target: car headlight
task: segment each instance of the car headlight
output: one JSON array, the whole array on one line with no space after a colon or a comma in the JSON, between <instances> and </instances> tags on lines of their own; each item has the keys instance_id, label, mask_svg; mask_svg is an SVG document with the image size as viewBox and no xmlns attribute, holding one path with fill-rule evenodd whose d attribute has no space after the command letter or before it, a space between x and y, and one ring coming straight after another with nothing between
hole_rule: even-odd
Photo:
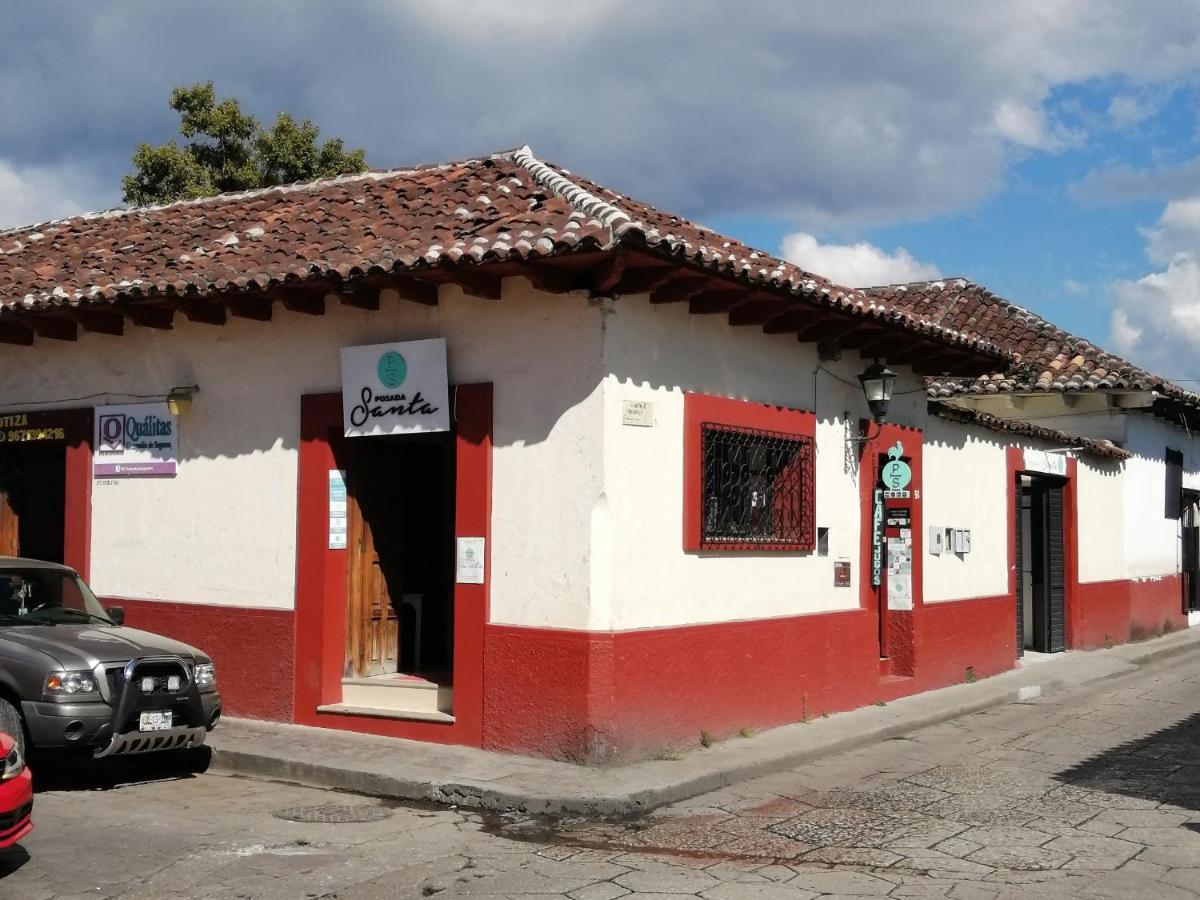
<instances>
[{"instance_id":1,"label":"car headlight","mask_svg":"<svg viewBox=\"0 0 1200 900\"><path fill-rule=\"evenodd\" d=\"M68 671L49 674L45 682L45 693L52 696L71 696L92 694L96 692L96 684L91 671Z\"/></svg>"},{"instance_id":2,"label":"car headlight","mask_svg":"<svg viewBox=\"0 0 1200 900\"><path fill-rule=\"evenodd\" d=\"M213 663L205 663L195 665L194 677L197 687L203 690L216 687L215 669Z\"/></svg>"},{"instance_id":3,"label":"car headlight","mask_svg":"<svg viewBox=\"0 0 1200 900\"><path fill-rule=\"evenodd\" d=\"M5 781L19 776L25 770L25 763L19 747L14 741L13 747L4 758L3 763L3 769L0 773L0 781Z\"/></svg>"}]
</instances>

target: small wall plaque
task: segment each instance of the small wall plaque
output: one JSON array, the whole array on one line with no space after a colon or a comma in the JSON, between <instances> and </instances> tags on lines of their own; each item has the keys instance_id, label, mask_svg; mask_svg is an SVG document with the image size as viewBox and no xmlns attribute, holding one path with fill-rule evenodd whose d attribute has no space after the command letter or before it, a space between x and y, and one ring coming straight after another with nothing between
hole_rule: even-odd
<instances>
[{"instance_id":1,"label":"small wall plaque","mask_svg":"<svg viewBox=\"0 0 1200 900\"><path fill-rule=\"evenodd\" d=\"M653 410L653 402L641 400L624 400L622 410L622 424L626 426L643 427L653 427L654 423Z\"/></svg>"},{"instance_id":2,"label":"small wall plaque","mask_svg":"<svg viewBox=\"0 0 1200 900\"><path fill-rule=\"evenodd\" d=\"M851 587L851 564L849 560L836 560L834 564L834 587Z\"/></svg>"}]
</instances>

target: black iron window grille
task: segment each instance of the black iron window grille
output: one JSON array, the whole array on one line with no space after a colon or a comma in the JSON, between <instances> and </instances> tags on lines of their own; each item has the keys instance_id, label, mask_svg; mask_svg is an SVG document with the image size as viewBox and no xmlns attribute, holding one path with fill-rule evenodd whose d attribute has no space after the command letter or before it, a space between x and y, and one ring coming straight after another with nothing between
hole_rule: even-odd
<instances>
[{"instance_id":1,"label":"black iron window grille","mask_svg":"<svg viewBox=\"0 0 1200 900\"><path fill-rule=\"evenodd\" d=\"M702 479L702 506L701 546L710 549L782 549L811 550L814 546L814 443L811 437L703 422L701 429Z\"/></svg>"}]
</instances>

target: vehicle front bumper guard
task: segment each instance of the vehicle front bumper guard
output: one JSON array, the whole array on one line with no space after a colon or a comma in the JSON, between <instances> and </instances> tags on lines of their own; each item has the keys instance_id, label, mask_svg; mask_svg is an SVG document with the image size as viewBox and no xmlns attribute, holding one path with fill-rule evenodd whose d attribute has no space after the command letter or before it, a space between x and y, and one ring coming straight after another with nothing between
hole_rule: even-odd
<instances>
[{"instance_id":1,"label":"vehicle front bumper guard","mask_svg":"<svg viewBox=\"0 0 1200 900\"><path fill-rule=\"evenodd\" d=\"M114 691L110 742L94 752L96 758L164 750L198 747L205 743L207 731L203 702L191 670L182 658L170 656L133 658L123 669L120 681L120 691ZM149 668L161 670L152 678L162 678L161 669L177 668L181 683L180 689L173 692L142 692L139 687L143 671ZM172 713L173 721L184 720L169 729L144 732L136 729L141 711L163 711L165 705Z\"/></svg>"}]
</instances>

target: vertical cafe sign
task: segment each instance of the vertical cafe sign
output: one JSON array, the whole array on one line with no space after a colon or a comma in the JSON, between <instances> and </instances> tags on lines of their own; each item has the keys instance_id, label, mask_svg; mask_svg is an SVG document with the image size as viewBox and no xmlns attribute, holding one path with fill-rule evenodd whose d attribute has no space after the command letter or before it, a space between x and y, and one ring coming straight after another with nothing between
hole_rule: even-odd
<instances>
[{"instance_id":1,"label":"vertical cafe sign","mask_svg":"<svg viewBox=\"0 0 1200 900\"><path fill-rule=\"evenodd\" d=\"M140 404L103 406L95 408L95 423L93 473L96 478L155 476L172 477L176 475L178 449L178 423L165 402Z\"/></svg>"},{"instance_id":2,"label":"vertical cafe sign","mask_svg":"<svg viewBox=\"0 0 1200 900\"><path fill-rule=\"evenodd\" d=\"M341 354L344 431L345 437L360 437L450 431L446 353L445 339L427 340L343 348Z\"/></svg>"}]
</instances>

